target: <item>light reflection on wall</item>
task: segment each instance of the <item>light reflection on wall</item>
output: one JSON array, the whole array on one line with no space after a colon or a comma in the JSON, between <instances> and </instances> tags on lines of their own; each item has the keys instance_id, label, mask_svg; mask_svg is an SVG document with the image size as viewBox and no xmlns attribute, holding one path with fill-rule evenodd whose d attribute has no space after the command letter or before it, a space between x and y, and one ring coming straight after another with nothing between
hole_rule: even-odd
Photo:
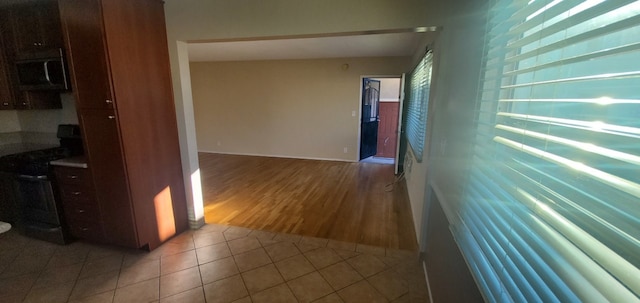
<instances>
[{"instance_id":1,"label":"light reflection on wall","mask_svg":"<svg viewBox=\"0 0 640 303\"><path fill-rule=\"evenodd\" d=\"M193 198L193 203L192 207L193 213L192 212L193 217L190 216L190 221L194 224L199 224L200 221L204 222L204 213L202 187L200 171L198 168L191 176L191 186Z\"/></svg>"},{"instance_id":2,"label":"light reflection on wall","mask_svg":"<svg viewBox=\"0 0 640 303\"><path fill-rule=\"evenodd\" d=\"M176 230L174 214L173 209L173 203L171 195L171 190L169 186L168 186L159 193L154 197L154 204L155 208L157 225L158 229L158 236L160 241L164 241L176 234Z\"/></svg>"}]
</instances>

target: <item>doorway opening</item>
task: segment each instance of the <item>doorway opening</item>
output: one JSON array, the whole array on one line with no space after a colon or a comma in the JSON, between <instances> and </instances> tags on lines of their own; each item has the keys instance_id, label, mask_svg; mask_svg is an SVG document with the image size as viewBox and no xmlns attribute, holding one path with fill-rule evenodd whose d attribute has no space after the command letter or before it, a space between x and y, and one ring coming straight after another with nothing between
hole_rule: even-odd
<instances>
[{"instance_id":1,"label":"doorway opening","mask_svg":"<svg viewBox=\"0 0 640 303\"><path fill-rule=\"evenodd\" d=\"M360 147L360 153L359 158L360 162L384 164L393 165L397 163L397 157L399 138L401 103L401 95L402 77L366 77L362 79L361 104Z\"/></svg>"}]
</instances>

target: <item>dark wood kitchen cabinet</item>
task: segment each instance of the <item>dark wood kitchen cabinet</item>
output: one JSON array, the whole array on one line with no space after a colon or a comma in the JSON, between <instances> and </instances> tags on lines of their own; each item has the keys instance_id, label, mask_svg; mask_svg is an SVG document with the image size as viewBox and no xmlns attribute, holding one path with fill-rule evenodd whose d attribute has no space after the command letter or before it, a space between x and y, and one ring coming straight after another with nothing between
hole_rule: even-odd
<instances>
[{"instance_id":1,"label":"dark wood kitchen cabinet","mask_svg":"<svg viewBox=\"0 0 640 303\"><path fill-rule=\"evenodd\" d=\"M186 202L179 147L176 117L172 94L163 3L157 0L60 0L59 4L66 50L69 55L69 63L79 119L83 134L88 162L96 192L96 202L100 209L103 228L108 243L131 247L146 247L153 249L172 236L188 228Z\"/></svg>"},{"instance_id":2,"label":"dark wood kitchen cabinet","mask_svg":"<svg viewBox=\"0 0 640 303\"><path fill-rule=\"evenodd\" d=\"M63 47L62 33L58 5L56 0L32 0L26 1L14 0L12 1L0 2L0 109L17 109L21 110L36 109L61 109L62 105L59 91L21 91L18 86L18 71L15 64L18 57L26 54L46 50L59 49Z\"/></svg>"},{"instance_id":3,"label":"dark wood kitchen cabinet","mask_svg":"<svg viewBox=\"0 0 640 303\"><path fill-rule=\"evenodd\" d=\"M15 109L12 91L10 75L9 62L6 54L7 52L5 40L10 36L8 31L12 29L8 20L8 9L0 9L0 110L10 110Z\"/></svg>"},{"instance_id":4,"label":"dark wood kitchen cabinet","mask_svg":"<svg viewBox=\"0 0 640 303\"><path fill-rule=\"evenodd\" d=\"M17 54L46 49L52 49L61 48L63 44L58 6L56 0L39 0L35 1L24 1L12 6L10 10L10 18L15 39L14 47Z\"/></svg>"},{"instance_id":5,"label":"dark wood kitchen cabinet","mask_svg":"<svg viewBox=\"0 0 640 303\"><path fill-rule=\"evenodd\" d=\"M10 110L15 108L14 101L11 89L11 83L9 79L9 72L7 68L8 64L2 51L2 41L0 41L0 110Z\"/></svg>"},{"instance_id":6,"label":"dark wood kitchen cabinet","mask_svg":"<svg viewBox=\"0 0 640 303\"><path fill-rule=\"evenodd\" d=\"M72 235L78 238L92 240L98 242L105 242L105 236L102 221L102 216L98 205L96 202L95 191L90 172L87 168L55 166L54 171L61 201L63 214L66 222Z\"/></svg>"}]
</instances>

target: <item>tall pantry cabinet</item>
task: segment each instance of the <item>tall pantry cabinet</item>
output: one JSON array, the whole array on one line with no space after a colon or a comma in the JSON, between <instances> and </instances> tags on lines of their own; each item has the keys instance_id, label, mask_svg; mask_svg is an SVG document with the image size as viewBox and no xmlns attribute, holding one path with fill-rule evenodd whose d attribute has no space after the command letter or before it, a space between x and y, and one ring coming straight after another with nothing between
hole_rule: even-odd
<instances>
[{"instance_id":1,"label":"tall pantry cabinet","mask_svg":"<svg viewBox=\"0 0 640 303\"><path fill-rule=\"evenodd\" d=\"M185 192L181 167L176 118L172 94L163 2L158 0L59 0L59 4L65 44L80 123L86 148L86 154L94 185L106 243L132 247L147 247L152 250L170 237L188 228Z\"/></svg>"}]
</instances>

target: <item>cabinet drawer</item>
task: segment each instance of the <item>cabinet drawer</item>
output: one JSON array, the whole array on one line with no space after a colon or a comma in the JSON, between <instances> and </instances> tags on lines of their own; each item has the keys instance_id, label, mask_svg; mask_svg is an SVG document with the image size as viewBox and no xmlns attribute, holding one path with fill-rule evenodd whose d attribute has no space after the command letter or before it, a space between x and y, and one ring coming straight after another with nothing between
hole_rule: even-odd
<instances>
[{"instance_id":1,"label":"cabinet drawer","mask_svg":"<svg viewBox=\"0 0 640 303\"><path fill-rule=\"evenodd\" d=\"M75 185L63 185L59 187L61 192L61 196L64 203L85 204L96 204L95 195L95 191L91 188L83 186Z\"/></svg>"},{"instance_id":2,"label":"cabinet drawer","mask_svg":"<svg viewBox=\"0 0 640 303\"><path fill-rule=\"evenodd\" d=\"M91 175L88 169L63 167L58 166L54 169L57 181L61 184L77 185L87 187L92 188Z\"/></svg>"},{"instance_id":3,"label":"cabinet drawer","mask_svg":"<svg viewBox=\"0 0 640 303\"><path fill-rule=\"evenodd\" d=\"M100 221L100 213L98 208L96 204L87 204L69 203L65 202L63 206L65 216L67 220L70 224L77 221Z\"/></svg>"},{"instance_id":4,"label":"cabinet drawer","mask_svg":"<svg viewBox=\"0 0 640 303\"><path fill-rule=\"evenodd\" d=\"M82 221L78 220L78 221L69 222L69 225L72 235L78 238L85 239L98 242L104 242L104 232L102 228L102 223L98 221Z\"/></svg>"}]
</instances>

